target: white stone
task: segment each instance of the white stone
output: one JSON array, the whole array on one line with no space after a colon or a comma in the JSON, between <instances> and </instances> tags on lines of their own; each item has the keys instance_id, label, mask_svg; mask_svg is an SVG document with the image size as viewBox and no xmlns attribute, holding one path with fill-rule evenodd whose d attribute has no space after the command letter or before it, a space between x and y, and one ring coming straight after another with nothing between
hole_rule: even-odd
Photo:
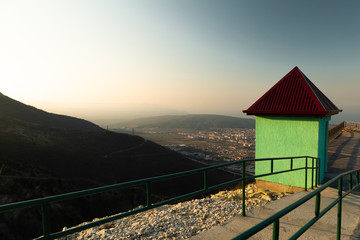
<instances>
[{"instance_id":1,"label":"white stone","mask_svg":"<svg viewBox=\"0 0 360 240\"><path fill-rule=\"evenodd\" d=\"M240 215L242 211L241 207L242 189L238 189L231 191L220 191L219 193L211 195L209 198L197 199L172 205L166 205L118 220L113 222L105 230L102 226L89 229L60 239L70 239L185 239L208 229L219 224L223 224L235 215ZM269 191L259 192L255 185L250 184L246 188L246 206L247 210L253 207L264 205L271 200L271 196L276 199L284 196L286 194L274 194Z\"/></svg>"}]
</instances>

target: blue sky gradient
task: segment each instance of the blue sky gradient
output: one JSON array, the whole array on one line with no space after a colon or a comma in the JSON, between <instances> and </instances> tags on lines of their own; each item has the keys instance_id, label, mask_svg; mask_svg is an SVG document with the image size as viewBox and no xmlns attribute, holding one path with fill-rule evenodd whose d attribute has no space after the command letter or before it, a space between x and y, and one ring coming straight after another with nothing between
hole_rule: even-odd
<instances>
[{"instance_id":1,"label":"blue sky gradient","mask_svg":"<svg viewBox=\"0 0 360 240\"><path fill-rule=\"evenodd\" d=\"M56 112L88 118L92 120L104 118L121 118L173 113L209 113L244 116L241 111L247 108L296 65L339 107L344 109L343 116L360 121L356 114L360 109L360 102L358 69L360 65L360 28L359 1L286 1L278 0L270 1L196 0L169 1L165 0L124 1L1 1L0 6L0 65L1 93L51 112Z\"/></svg>"}]
</instances>

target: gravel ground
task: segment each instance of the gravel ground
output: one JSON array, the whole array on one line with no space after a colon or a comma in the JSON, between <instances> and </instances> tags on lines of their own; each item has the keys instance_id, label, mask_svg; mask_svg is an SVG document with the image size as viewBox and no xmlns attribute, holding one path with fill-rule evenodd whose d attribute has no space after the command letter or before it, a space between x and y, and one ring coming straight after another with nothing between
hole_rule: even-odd
<instances>
[{"instance_id":1,"label":"gravel ground","mask_svg":"<svg viewBox=\"0 0 360 240\"><path fill-rule=\"evenodd\" d=\"M234 216L242 213L241 200L241 189L232 191L222 191L214 195L209 198L197 199L172 205L166 205L140 213L96 227L95 227L61 238L61 240L98 239L186 239L219 224L223 224ZM278 199L287 195L282 193L274 193L267 190L258 192L255 185L249 185L246 189L246 204L247 208L261 206L270 201ZM97 218L92 221L97 221Z\"/></svg>"}]
</instances>

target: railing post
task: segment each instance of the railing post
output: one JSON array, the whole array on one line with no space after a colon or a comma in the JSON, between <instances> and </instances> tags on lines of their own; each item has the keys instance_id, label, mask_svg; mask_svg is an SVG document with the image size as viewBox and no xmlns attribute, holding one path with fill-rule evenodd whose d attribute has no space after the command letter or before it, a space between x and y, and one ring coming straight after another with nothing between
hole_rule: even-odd
<instances>
[{"instance_id":1,"label":"railing post","mask_svg":"<svg viewBox=\"0 0 360 240\"><path fill-rule=\"evenodd\" d=\"M316 195L315 208L315 216L318 217L320 212L320 208L321 192L320 192Z\"/></svg>"},{"instance_id":2,"label":"railing post","mask_svg":"<svg viewBox=\"0 0 360 240\"><path fill-rule=\"evenodd\" d=\"M271 159L271 173L273 173L273 159Z\"/></svg>"},{"instance_id":3,"label":"railing post","mask_svg":"<svg viewBox=\"0 0 360 240\"><path fill-rule=\"evenodd\" d=\"M341 226L342 208L342 177L340 177L338 181L338 198L340 198L338 202L337 222L337 240L340 240L341 238Z\"/></svg>"},{"instance_id":4,"label":"railing post","mask_svg":"<svg viewBox=\"0 0 360 240\"><path fill-rule=\"evenodd\" d=\"M272 239L274 240L278 240L279 238L279 219L278 219L274 221L273 224L273 235Z\"/></svg>"},{"instance_id":5,"label":"railing post","mask_svg":"<svg viewBox=\"0 0 360 240\"><path fill-rule=\"evenodd\" d=\"M308 159L306 156L306 158L305 161L306 159L305 166L305 191L307 191L307 176L308 168L307 170L308 166Z\"/></svg>"},{"instance_id":6,"label":"railing post","mask_svg":"<svg viewBox=\"0 0 360 240\"><path fill-rule=\"evenodd\" d=\"M319 158L316 158L316 186L317 188L319 184L320 186L320 180L319 173L320 175L319 166Z\"/></svg>"},{"instance_id":7,"label":"railing post","mask_svg":"<svg viewBox=\"0 0 360 240\"><path fill-rule=\"evenodd\" d=\"M147 182L146 185L146 189L147 203L147 207L150 207L152 205L151 192L151 182Z\"/></svg>"},{"instance_id":8,"label":"railing post","mask_svg":"<svg viewBox=\"0 0 360 240\"><path fill-rule=\"evenodd\" d=\"M291 158L290 166L290 170L293 170L293 158Z\"/></svg>"},{"instance_id":9,"label":"railing post","mask_svg":"<svg viewBox=\"0 0 360 240\"><path fill-rule=\"evenodd\" d=\"M312 164L311 179L311 189L314 189L314 158L312 158Z\"/></svg>"},{"instance_id":10,"label":"railing post","mask_svg":"<svg viewBox=\"0 0 360 240\"><path fill-rule=\"evenodd\" d=\"M356 185L359 185L359 171L356 171Z\"/></svg>"},{"instance_id":11,"label":"railing post","mask_svg":"<svg viewBox=\"0 0 360 240\"><path fill-rule=\"evenodd\" d=\"M41 205L42 209L42 219L43 231L44 239L48 239L48 238L50 234L50 216L49 212L50 208L49 203L46 202Z\"/></svg>"},{"instance_id":12,"label":"railing post","mask_svg":"<svg viewBox=\"0 0 360 240\"><path fill-rule=\"evenodd\" d=\"M245 170L245 162L242 162L242 180L243 178L242 183L242 216L246 216L245 207L245 173L246 175Z\"/></svg>"},{"instance_id":13,"label":"railing post","mask_svg":"<svg viewBox=\"0 0 360 240\"><path fill-rule=\"evenodd\" d=\"M207 190L208 188L208 174L207 170L204 170L203 174L204 172L204 190Z\"/></svg>"},{"instance_id":14,"label":"railing post","mask_svg":"<svg viewBox=\"0 0 360 240\"><path fill-rule=\"evenodd\" d=\"M353 190L352 189L353 183L352 185L353 178L352 177L352 173L350 173L349 176L349 191Z\"/></svg>"}]
</instances>

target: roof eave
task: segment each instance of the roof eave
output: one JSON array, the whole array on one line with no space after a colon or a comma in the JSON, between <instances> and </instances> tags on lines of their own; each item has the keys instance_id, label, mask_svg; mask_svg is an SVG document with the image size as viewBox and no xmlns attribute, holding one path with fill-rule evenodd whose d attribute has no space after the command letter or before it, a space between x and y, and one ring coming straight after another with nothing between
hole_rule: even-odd
<instances>
[{"instance_id":1,"label":"roof eave","mask_svg":"<svg viewBox=\"0 0 360 240\"><path fill-rule=\"evenodd\" d=\"M338 113L338 111L324 111L318 112L320 111L314 112L294 111L281 112L267 111L253 111L243 110L245 111L242 111L248 115L263 116L281 116L300 117L311 117L322 118L328 116L333 115Z\"/></svg>"}]
</instances>

